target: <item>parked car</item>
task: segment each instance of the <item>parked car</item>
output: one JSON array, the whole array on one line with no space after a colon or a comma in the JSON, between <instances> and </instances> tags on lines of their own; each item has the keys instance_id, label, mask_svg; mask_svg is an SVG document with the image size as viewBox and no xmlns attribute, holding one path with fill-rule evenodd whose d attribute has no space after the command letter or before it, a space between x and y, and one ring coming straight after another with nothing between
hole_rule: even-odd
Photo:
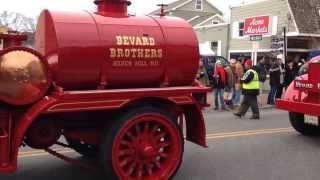
<instances>
[{"instance_id":1,"label":"parked car","mask_svg":"<svg viewBox=\"0 0 320 180\"><path fill-rule=\"evenodd\" d=\"M310 61L313 59L318 56L320 56L320 50L313 50L315 51L311 51L309 54L309 57L308 57L310 60L301 66L298 73L299 75L303 75L307 73L308 73L309 68L309 64L312 63L314 63L314 61ZM315 63L319 63L318 61Z\"/></svg>"},{"instance_id":2,"label":"parked car","mask_svg":"<svg viewBox=\"0 0 320 180\"><path fill-rule=\"evenodd\" d=\"M205 55L201 55L201 58L208 74L209 80L211 85L213 80L212 74L213 76L214 72L214 66L216 62L216 61L220 60L225 66L230 66L230 65L229 61L225 58L221 56L215 56Z\"/></svg>"}]
</instances>

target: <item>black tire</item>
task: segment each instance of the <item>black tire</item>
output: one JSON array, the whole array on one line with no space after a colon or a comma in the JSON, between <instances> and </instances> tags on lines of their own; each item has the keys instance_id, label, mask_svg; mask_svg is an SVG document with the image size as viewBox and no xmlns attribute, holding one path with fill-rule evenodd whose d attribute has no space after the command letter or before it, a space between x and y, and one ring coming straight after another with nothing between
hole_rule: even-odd
<instances>
[{"instance_id":1,"label":"black tire","mask_svg":"<svg viewBox=\"0 0 320 180\"><path fill-rule=\"evenodd\" d=\"M291 112L290 111L289 116L291 124L295 130L304 135L311 136L319 136L320 134L320 128L315 126L309 125L304 123L304 114L297 113Z\"/></svg>"},{"instance_id":2,"label":"black tire","mask_svg":"<svg viewBox=\"0 0 320 180\"><path fill-rule=\"evenodd\" d=\"M70 147L80 154L87 158L96 158L98 155L98 150L99 150L98 146L94 145L89 145L76 140L71 140L73 139L66 138L66 140Z\"/></svg>"},{"instance_id":3,"label":"black tire","mask_svg":"<svg viewBox=\"0 0 320 180\"><path fill-rule=\"evenodd\" d=\"M128 122L135 117L148 113L155 113L166 117L173 126L178 129L180 138L181 139L180 143L175 146L177 147L181 147L181 157L177 157L173 158L179 161L178 165L174 172L171 176L170 179L174 176L180 167L181 166L184 148L184 141L182 132L180 128L177 123L177 118L171 116L167 113L160 109L149 107L139 107L126 112L113 122L112 126L108 127L106 127L104 132L103 134L102 141L100 149L100 154L99 159L101 164L102 172L107 178L108 179L121 179L119 178L118 178L115 170L112 163L112 149L115 142L116 141L114 141L120 131L126 124Z\"/></svg>"}]
</instances>

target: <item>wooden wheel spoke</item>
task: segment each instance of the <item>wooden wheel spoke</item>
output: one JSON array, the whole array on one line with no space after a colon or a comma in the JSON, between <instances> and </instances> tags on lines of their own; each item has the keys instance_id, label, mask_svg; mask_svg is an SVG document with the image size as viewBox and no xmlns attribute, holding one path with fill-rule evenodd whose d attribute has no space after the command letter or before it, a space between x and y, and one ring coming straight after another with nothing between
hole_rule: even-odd
<instances>
[{"instance_id":1,"label":"wooden wheel spoke","mask_svg":"<svg viewBox=\"0 0 320 180\"><path fill-rule=\"evenodd\" d=\"M131 144L129 141L123 140L122 140L120 144L128 147L132 145Z\"/></svg>"},{"instance_id":2,"label":"wooden wheel spoke","mask_svg":"<svg viewBox=\"0 0 320 180\"><path fill-rule=\"evenodd\" d=\"M120 150L119 152L119 156L130 155L134 154L133 153L131 149L123 149L125 150Z\"/></svg>"},{"instance_id":3,"label":"wooden wheel spoke","mask_svg":"<svg viewBox=\"0 0 320 180\"><path fill-rule=\"evenodd\" d=\"M151 131L151 134L154 135L155 135L158 129L159 129L159 125L154 125L154 126Z\"/></svg>"},{"instance_id":4,"label":"wooden wheel spoke","mask_svg":"<svg viewBox=\"0 0 320 180\"><path fill-rule=\"evenodd\" d=\"M142 178L143 174L143 169L144 165L142 162L139 166L137 172L138 170L137 175L139 179Z\"/></svg>"},{"instance_id":5,"label":"wooden wheel spoke","mask_svg":"<svg viewBox=\"0 0 320 180\"><path fill-rule=\"evenodd\" d=\"M138 163L134 162L133 163L132 162L126 172L130 177L136 168L137 164Z\"/></svg>"},{"instance_id":6,"label":"wooden wheel spoke","mask_svg":"<svg viewBox=\"0 0 320 180\"><path fill-rule=\"evenodd\" d=\"M144 133L148 133L149 131L150 126L149 122L146 122L144 128Z\"/></svg>"},{"instance_id":7,"label":"wooden wheel spoke","mask_svg":"<svg viewBox=\"0 0 320 180\"><path fill-rule=\"evenodd\" d=\"M161 165L159 161L156 161L155 164L158 169L162 168L161 167Z\"/></svg>"},{"instance_id":8,"label":"wooden wheel spoke","mask_svg":"<svg viewBox=\"0 0 320 180\"><path fill-rule=\"evenodd\" d=\"M148 164L146 167L148 175L151 176L153 172L153 165L152 164Z\"/></svg>"},{"instance_id":9,"label":"wooden wheel spoke","mask_svg":"<svg viewBox=\"0 0 320 180\"><path fill-rule=\"evenodd\" d=\"M127 158L126 158L120 162L120 165L122 168L129 164L129 163L133 161L133 157L129 157Z\"/></svg>"},{"instance_id":10,"label":"wooden wheel spoke","mask_svg":"<svg viewBox=\"0 0 320 180\"><path fill-rule=\"evenodd\" d=\"M135 128L136 132L137 135L141 134L141 129L139 124L136 124Z\"/></svg>"},{"instance_id":11,"label":"wooden wheel spoke","mask_svg":"<svg viewBox=\"0 0 320 180\"><path fill-rule=\"evenodd\" d=\"M163 143L159 143L158 148L158 149L163 148L170 146L170 143L168 142L161 142Z\"/></svg>"},{"instance_id":12,"label":"wooden wheel spoke","mask_svg":"<svg viewBox=\"0 0 320 180\"><path fill-rule=\"evenodd\" d=\"M126 131L126 136L131 140L133 140L135 138L133 134L129 131L127 133Z\"/></svg>"},{"instance_id":13,"label":"wooden wheel spoke","mask_svg":"<svg viewBox=\"0 0 320 180\"><path fill-rule=\"evenodd\" d=\"M157 134L155 138L157 141L161 139L162 138L163 138L168 134L164 132Z\"/></svg>"},{"instance_id":14,"label":"wooden wheel spoke","mask_svg":"<svg viewBox=\"0 0 320 180\"><path fill-rule=\"evenodd\" d=\"M163 158L167 158L169 155L166 153L161 152L160 154L159 152L159 156Z\"/></svg>"}]
</instances>

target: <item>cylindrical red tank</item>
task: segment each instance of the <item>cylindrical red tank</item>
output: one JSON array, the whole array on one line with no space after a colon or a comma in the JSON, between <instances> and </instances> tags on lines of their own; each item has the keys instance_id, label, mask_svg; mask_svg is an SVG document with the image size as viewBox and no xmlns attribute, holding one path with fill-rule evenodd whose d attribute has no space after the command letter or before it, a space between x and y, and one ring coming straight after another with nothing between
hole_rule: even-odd
<instances>
[{"instance_id":1,"label":"cylindrical red tank","mask_svg":"<svg viewBox=\"0 0 320 180\"><path fill-rule=\"evenodd\" d=\"M98 12L94 13L85 11L76 13L43 11L40 16L37 29L36 40L36 49L46 57L53 73L53 81L58 85L66 89L95 89L99 87L114 88L155 87L163 85L170 86L180 86L191 85L197 72L199 57L198 41L192 27L185 21L181 19L170 17L132 16L121 13L105 13L113 7L103 4L98 7ZM117 8L126 11L126 9Z\"/></svg>"}]
</instances>

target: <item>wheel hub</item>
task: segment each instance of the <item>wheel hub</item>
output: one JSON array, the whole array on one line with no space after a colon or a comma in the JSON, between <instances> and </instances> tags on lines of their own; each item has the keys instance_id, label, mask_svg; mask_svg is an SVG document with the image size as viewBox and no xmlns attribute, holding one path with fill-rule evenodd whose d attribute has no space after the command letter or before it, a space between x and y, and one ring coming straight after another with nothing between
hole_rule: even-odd
<instances>
[{"instance_id":1,"label":"wheel hub","mask_svg":"<svg viewBox=\"0 0 320 180\"><path fill-rule=\"evenodd\" d=\"M148 141L148 140L144 140L138 145L139 147L139 154L140 154L142 159L145 160L149 159L153 157L157 154L155 146L153 145L154 143Z\"/></svg>"},{"instance_id":2,"label":"wheel hub","mask_svg":"<svg viewBox=\"0 0 320 180\"><path fill-rule=\"evenodd\" d=\"M150 146L145 146L143 150L143 153L142 153L144 157L149 158L154 156L155 154L154 147Z\"/></svg>"}]
</instances>

